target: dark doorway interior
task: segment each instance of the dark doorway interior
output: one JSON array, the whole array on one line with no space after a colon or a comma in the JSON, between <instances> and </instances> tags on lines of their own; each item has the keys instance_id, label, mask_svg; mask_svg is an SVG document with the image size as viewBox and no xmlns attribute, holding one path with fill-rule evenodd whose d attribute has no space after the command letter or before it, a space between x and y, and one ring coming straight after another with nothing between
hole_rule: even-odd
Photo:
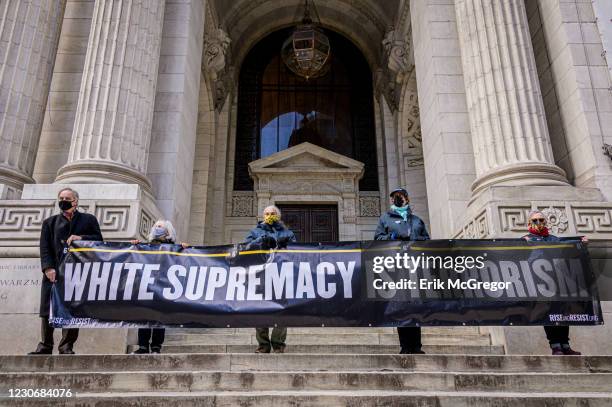
<instances>
[{"instance_id":1,"label":"dark doorway interior","mask_svg":"<svg viewBox=\"0 0 612 407\"><path fill-rule=\"evenodd\" d=\"M277 204L282 214L283 221L295 234L298 242L327 242L338 241L338 214L337 205L323 205L315 204L311 205L291 204Z\"/></svg>"}]
</instances>

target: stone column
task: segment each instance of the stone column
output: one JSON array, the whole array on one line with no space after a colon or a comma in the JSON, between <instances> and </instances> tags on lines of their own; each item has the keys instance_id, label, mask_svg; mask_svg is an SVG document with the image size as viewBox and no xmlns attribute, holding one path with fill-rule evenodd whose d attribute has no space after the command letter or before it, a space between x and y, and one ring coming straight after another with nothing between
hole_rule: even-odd
<instances>
[{"instance_id":1,"label":"stone column","mask_svg":"<svg viewBox=\"0 0 612 407\"><path fill-rule=\"evenodd\" d=\"M96 0L93 15L70 152L67 164L59 170L56 182L67 183L124 183L137 184L149 191L152 185L145 175L148 151L150 142L165 3L163 0Z\"/></svg>"},{"instance_id":2,"label":"stone column","mask_svg":"<svg viewBox=\"0 0 612 407\"><path fill-rule=\"evenodd\" d=\"M59 37L65 4L65 0L58 1L38 0L2 0L0 4L0 199L18 199L24 184L34 182L32 176L50 83Z\"/></svg>"},{"instance_id":3,"label":"stone column","mask_svg":"<svg viewBox=\"0 0 612 407\"><path fill-rule=\"evenodd\" d=\"M489 186L506 185L568 185L564 171L555 165L550 142L533 50L530 38L524 0L456 0L455 5L473 145L477 177L471 188L474 195Z\"/></svg>"}]
</instances>

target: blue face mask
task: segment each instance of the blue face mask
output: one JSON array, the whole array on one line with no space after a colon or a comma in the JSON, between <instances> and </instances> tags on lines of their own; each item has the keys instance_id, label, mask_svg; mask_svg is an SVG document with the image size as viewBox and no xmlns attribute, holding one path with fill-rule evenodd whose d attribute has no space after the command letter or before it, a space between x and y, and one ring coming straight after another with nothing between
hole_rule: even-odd
<instances>
[{"instance_id":1,"label":"blue face mask","mask_svg":"<svg viewBox=\"0 0 612 407\"><path fill-rule=\"evenodd\" d=\"M391 205L391 209L400 215L401 215L405 222L406 221L407 221L408 214L410 213L410 210L408 205L405 205L400 207L393 205Z\"/></svg>"},{"instance_id":2,"label":"blue face mask","mask_svg":"<svg viewBox=\"0 0 612 407\"><path fill-rule=\"evenodd\" d=\"M158 239L167 235L167 232L165 228L156 226L155 228L154 226L153 232L152 234L154 238Z\"/></svg>"}]
</instances>

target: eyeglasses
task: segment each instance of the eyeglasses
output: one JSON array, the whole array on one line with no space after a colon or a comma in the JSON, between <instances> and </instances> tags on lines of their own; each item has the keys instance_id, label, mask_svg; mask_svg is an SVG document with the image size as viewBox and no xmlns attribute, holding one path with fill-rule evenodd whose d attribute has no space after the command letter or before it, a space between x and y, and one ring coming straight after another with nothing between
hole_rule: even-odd
<instances>
[{"instance_id":1,"label":"eyeglasses","mask_svg":"<svg viewBox=\"0 0 612 407\"><path fill-rule=\"evenodd\" d=\"M544 218L534 218L529 221L534 224L540 223L542 224L546 223L546 219Z\"/></svg>"}]
</instances>

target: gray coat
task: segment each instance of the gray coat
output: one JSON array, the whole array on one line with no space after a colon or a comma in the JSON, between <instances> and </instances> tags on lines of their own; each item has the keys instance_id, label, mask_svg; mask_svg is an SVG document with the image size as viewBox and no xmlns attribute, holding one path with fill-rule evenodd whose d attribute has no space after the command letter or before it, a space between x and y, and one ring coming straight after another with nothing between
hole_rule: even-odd
<instances>
[{"instance_id":1,"label":"gray coat","mask_svg":"<svg viewBox=\"0 0 612 407\"><path fill-rule=\"evenodd\" d=\"M375 232L375 240L407 240L411 241L418 240L429 240L430 238L424 223L419 217L411 213L408 214L406 222L403 217L394 211L390 210L381 216L379 220L378 226Z\"/></svg>"}]
</instances>

